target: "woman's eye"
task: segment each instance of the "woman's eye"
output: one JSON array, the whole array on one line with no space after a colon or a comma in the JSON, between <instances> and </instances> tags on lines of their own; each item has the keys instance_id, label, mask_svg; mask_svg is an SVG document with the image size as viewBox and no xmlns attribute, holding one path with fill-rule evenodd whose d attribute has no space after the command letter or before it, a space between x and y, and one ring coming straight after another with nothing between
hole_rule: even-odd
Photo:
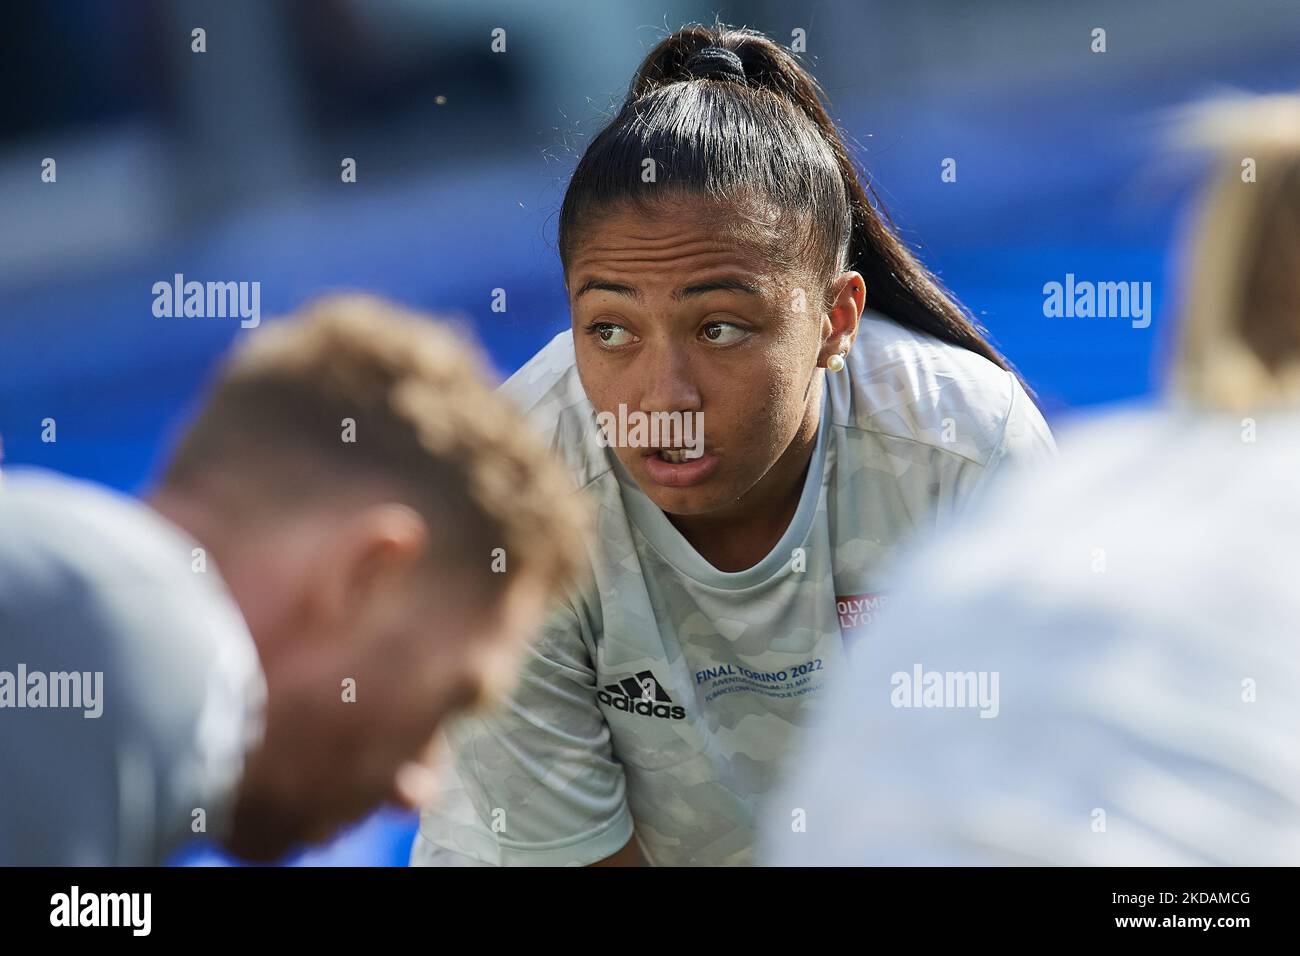
<instances>
[{"instance_id":1,"label":"woman's eye","mask_svg":"<svg viewBox=\"0 0 1300 956\"><path fill-rule=\"evenodd\" d=\"M730 323L722 322L710 322L703 327L703 333L705 338L712 343L722 345L729 345L741 341L748 333L739 327Z\"/></svg>"},{"instance_id":2,"label":"woman's eye","mask_svg":"<svg viewBox=\"0 0 1300 956\"><path fill-rule=\"evenodd\" d=\"M595 323L589 329L596 335L602 347L613 348L628 344L632 337L627 329L612 323Z\"/></svg>"}]
</instances>

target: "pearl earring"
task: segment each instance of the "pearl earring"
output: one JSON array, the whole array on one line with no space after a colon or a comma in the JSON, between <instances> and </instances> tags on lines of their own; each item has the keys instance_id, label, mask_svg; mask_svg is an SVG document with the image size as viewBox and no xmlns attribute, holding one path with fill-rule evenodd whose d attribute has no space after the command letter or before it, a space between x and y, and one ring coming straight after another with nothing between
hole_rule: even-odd
<instances>
[{"instance_id":1,"label":"pearl earring","mask_svg":"<svg viewBox=\"0 0 1300 956\"><path fill-rule=\"evenodd\" d=\"M835 353L827 359L826 368L832 372L838 372L843 370L845 366L845 359L843 353Z\"/></svg>"}]
</instances>

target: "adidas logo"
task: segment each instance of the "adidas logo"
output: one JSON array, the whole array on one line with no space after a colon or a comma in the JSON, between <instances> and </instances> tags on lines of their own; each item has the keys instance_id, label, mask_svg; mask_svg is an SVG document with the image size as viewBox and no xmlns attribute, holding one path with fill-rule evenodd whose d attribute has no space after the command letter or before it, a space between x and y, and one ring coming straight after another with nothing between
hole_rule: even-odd
<instances>
[{"instance_id":1,"label":"adidas logo","mask_svg":"<svg viewBox=\"0 0 1300 956\"><path fill-rule=\"evenodd\" d=\"M679 720L685 718L685 708L679 705L674 705L671 698L650 671L646 670L618 682L609 684L597 692L597 697L600 702L617 710L664 719Z\"/></svg>"}]
</instances>

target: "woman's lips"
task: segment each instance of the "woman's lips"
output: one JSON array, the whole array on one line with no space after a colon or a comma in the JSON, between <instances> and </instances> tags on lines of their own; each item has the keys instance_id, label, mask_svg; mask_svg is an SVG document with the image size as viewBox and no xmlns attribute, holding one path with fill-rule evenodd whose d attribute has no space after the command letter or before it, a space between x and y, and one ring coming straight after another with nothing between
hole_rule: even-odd
<instances>
[{"instance_id":1,"label":"woman's lips","mask_svg":"<svg viewBox=\"0 0 1300 956\"><path fill-rule=\"evenodd\" d=\"M679 462L670 462L661 457L658 449L650 449L641 458L643 466L652 481L661 486L678 488L689 487L703 483L713 474L719 463L717 456L705 453L699 457L689 458Z\"/></svg>"}]
</instances>

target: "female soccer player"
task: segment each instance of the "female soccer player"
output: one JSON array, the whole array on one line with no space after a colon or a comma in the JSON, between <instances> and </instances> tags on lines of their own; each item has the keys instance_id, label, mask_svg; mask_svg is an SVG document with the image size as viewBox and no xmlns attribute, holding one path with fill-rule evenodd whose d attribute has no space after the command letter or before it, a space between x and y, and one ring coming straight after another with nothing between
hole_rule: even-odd
<instances>
[{"instance_id":1,"label":"female soccer player","mask_svg":"<svg viewBox=\"0 0 1300 956\"><path fill-rule=\"evenodd\" d=\"M750 861L755 806L772 787L828 684L846 667L846 649L885 601L887 561L902 541L961 507L1004 462L1051 452L1051 435L1017 378L875 211L813 81L787 50L753 31L691 26L666 38L644 59L621 111L590 145L572 177L560 214L559 243L574 323L521 369L506 386L549 431L551 442L599 509L593 588L554 612L504 712L462 722L449 736L456 758L450 786L424 816L412 863L563 864L732 864Z\"/></svg>"}]
</instances>

